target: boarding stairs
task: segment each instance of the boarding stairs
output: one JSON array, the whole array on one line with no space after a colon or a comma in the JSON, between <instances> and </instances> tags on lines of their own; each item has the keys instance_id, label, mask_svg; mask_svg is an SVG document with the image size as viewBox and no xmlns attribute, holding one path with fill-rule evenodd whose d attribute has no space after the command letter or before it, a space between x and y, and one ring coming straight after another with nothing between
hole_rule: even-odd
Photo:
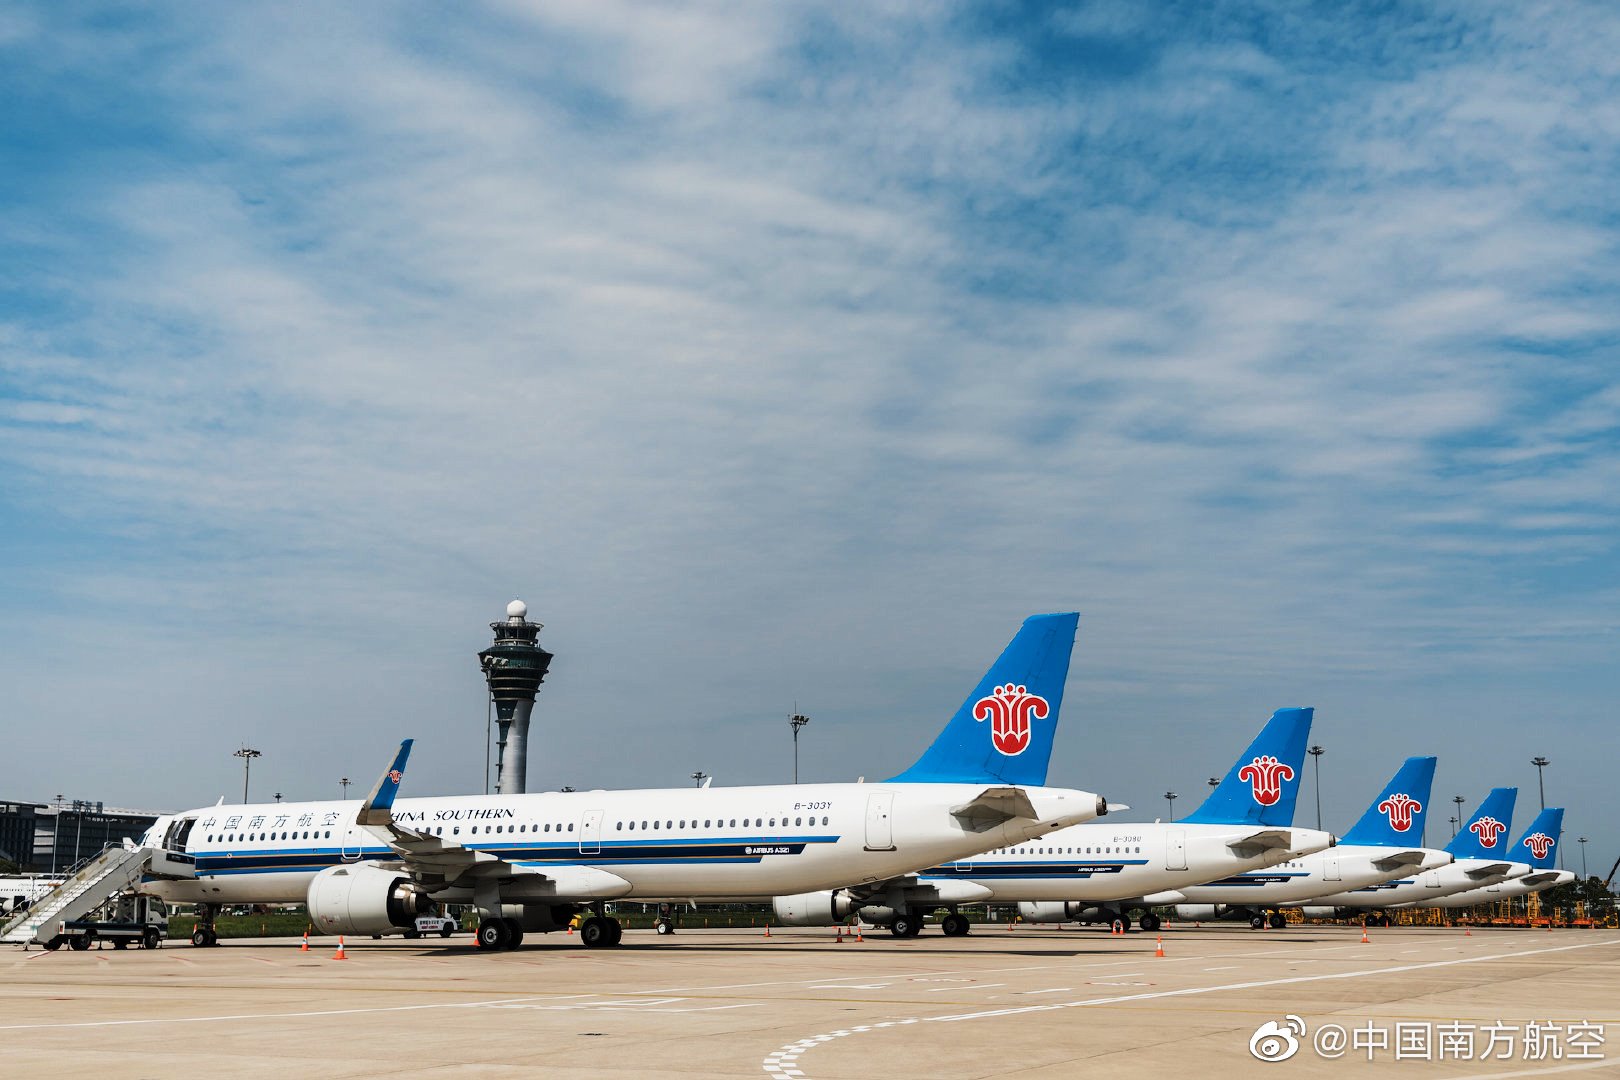
<instances>
[{"instance_id":1,"label":"boarding stairs","mask_svg":"<svg viewBox=\"0 0 1620 1080\"><path fill-rule=\"evenodd\" d=\"M82 864L56 888L38 899L35 903L0 926L0 944L45 944L58 934L61 924L80 919L100 907L112 896L130 889L150 870L156 869L165 877L195 877L194 865L187 856L150 847L108 845L101 853Z\"/></svg>"}]
</instances>

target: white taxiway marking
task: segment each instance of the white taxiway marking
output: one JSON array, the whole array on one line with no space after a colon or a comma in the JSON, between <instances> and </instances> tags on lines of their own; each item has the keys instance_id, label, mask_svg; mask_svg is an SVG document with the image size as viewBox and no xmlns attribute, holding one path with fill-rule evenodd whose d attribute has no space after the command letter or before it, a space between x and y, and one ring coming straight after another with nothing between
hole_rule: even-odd
<instances>
[{"instance_id":1,"label":"white taxiway marking","mask_svg":"<svg viewBox=\"0 0 1620 1080\"><path fill-rule=\"evenodd\" d=\"M922 991L926 993L944 992L956 990L973 989L980 989L1005 986L1007 984L1001 983L986 984L980 983L968 985L955 985L935 988Z\"/></svg>"},{"instance_id":2,"label":"white taxiway marking","mask_svg":"<svg viewBox=\"0 0 1620 1080\"><path fill-rule=\"evenodd\" d=\"M1229 970L1234 970L1240 965L1229 965L1227 966L1211 967L1203 970L1207 972L1213 972Z\"/></svg>"},{"instance_id":3,"label":"white taxiway marking","mask_svg":"<svg viewBox=\"0 0 1620 1080\"><path fill-rule=\"evenodd\" d=\"M1015 992L1020 995L1034 995L1051 993L1066 992L1072 991L1073 987L1059 987L1055 988Z\"/></svg>"},{"instance_id":4,"label":"white taxiway marking","mask_svg":"<svg viewBox=\"0 0 1620 1080\"><path fill-rule=\"evenodd\" d=\"M799 1040L768 1055L761 1064L764 1071L773 1077L799 1079L807 1075L797 1067L797 1058L808 1050L831 1040L882 1028L928 1022L946 1023L1146 1000L1190 996L1219 992L1323 981L1349 979L1463 965L1533 955L1620 944L1620 938L1602 941L1419 963L1357 971L1292 977L1095 998L1060 1003L985 1010L971 1013L931 1017L916 1017L840 1030Z\"/></svg>"}]
</instances>

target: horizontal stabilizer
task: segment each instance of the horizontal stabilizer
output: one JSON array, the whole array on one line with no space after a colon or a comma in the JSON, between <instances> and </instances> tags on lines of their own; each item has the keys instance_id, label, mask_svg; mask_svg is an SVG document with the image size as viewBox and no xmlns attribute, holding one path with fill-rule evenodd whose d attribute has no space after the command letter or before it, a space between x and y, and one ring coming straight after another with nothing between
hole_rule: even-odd
<instances>
[{"instance_id":1,"label":"horizontal stabilizer","mask_svg":"<svg viewBox=\"0 0 1620 1080\"><path fill-rule=\"evenodd\" d=\"M1228 842L1227 847L1240 858L1251 858L1271 849L1290 847L1293 839L1291 830L1283 829L1266 829Z\"/></svg>"},{"instance_id":2,"label":"horizontal stabilizer","mask_svg":"<svg viewBox=\"0 0 1620 1080\"><path fill-rule=\"evenodd\" d=\"M1371 865L1380 872L1398 873L1405 867L1420 865L1425 860L1426 852L1421 849L1392 850L1387 854L1372 860Z\"/></svg>"},{"instance_id":3,"label":"horizontal stabilizer","mask_svg":"<svg viewBox=\"0 0 1620 1080\"><path fill-rule=\"evenodd\" d=\"M1465 871L1466 876L1476 879L1499 876L1509 872L1513 864L1505 862L1485 864L1470 868Z\"/></svg>"},{"instance_id":4,"label":"horizontal stabilizer","mask_svg":"<svg viewBox=\"0 0 1620 1080\"><path fill-rule=\"evenodd\" d=\"M981 832L1000 825L1015 818L1038 820L1038 815L1027 793L1020 787L1005 786L986 788L971 801L952 808L950 812L970 831Z\"/></svg>"}]
</instances>

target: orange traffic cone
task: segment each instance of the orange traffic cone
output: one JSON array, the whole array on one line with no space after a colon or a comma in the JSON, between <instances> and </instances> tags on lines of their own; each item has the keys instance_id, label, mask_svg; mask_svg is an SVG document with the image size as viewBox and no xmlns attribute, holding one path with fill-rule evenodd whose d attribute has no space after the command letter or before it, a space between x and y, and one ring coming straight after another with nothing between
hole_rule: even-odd
<instances>
[{"instance_id":1,"label":"orange traffic cone","mask_svg":"<svg viewBox=\"0 0 1620 1080\"><path fill-rule=\"evenodd\" d=\"M1159 958L1165 957L1165 954L1162 941L1162 935L1159 935L1157 939L1157 944L1155 956Z\"/></svg>"},{"instance_id":2,"label":"orange traffic cone","mask_svg":"<svg viewBox=\"0 0 1620 1080\"><path fill-rule=\"evenodd\" d=\"M835 943L843 943L843 928L842 924L837 924L836 931Z\"/></svg>"},{"instance_id":3,"label":"orange traffic cone","mask_svg":"<svg viewBox=\"0 0 1620 1080\"><path fill-rule=\"evenodd\" d=\"M339 944L336 952L332 959L337 960L347 960L345 950L344 937L340 934Z\"/></svg>"},{"instance_id":4,"label":"orange traffic cone","mask_svg":"<svg viewBox=\"0 0 1620 1080\"><path fill-rule=\"evenodd\" d=\"M1471 929L1465 929L1465 936L1467 936L1471 937Z\"/></svg>"},{"instance_id":5,"label":"orange traffic cone","mask_svg":"<svg viewBox=\"0 0 1620 1080\"><path fill-rule=\"evenodd\" d=\"M481 923L474 930L474 938L473 943L475 948L481 948Z\"/></svg>"},{"instance_id":6,"label":"orange traffic cone","mask_svg":"<svg viewBox=\"0 0 1620 1080\"><path fill-rule=\"evenodd\" d=\"M764 938L770 938L771 936L769 923L767 923L765 927L764 934Z\"/></svg>"},{"instance_id":7,"label":"orange traffic cone","mask_svg":"<svg viewBox=\"0 0 1620 1080\"><path fill-rule=\"evenodd\" d=\"M309 932L307 928L303 935L302 943L300 951L308 953L309 949Z\"/></svg>"},{"instance_id":8,"label":"orange traffic cone","mask_svg":"<svg viewBox=\"0 0 1620 1080\"><path fill-rule=\"evenodd\" d=\"M864 939L862 935L862 930L861 925L858 921L855 928L856 932L856 939L857 943L863 943Z\"/></svg>"},{"instance_id":9,"label":"orange traffic cone","mask_svg":"<svg viewBox=\"0 0 1620 1080\"><path fill-rule=\"evenodd\" d=\"M1364 923L1363 931L1363 935L1360 943L1370 943L1370 939L1369 939L1366 925Z\"/></svg>"},{"instance_id":10,"label":"orange traffic cone","mask_svg":"<svg viewBox=\"0 0 1620 1080\"><path fill-rule=\"evenodd\" d=\"M574 927L571 919L567 926L567 934L564 936L571 936L574 932Z\"/></svg>"}]
</instances>

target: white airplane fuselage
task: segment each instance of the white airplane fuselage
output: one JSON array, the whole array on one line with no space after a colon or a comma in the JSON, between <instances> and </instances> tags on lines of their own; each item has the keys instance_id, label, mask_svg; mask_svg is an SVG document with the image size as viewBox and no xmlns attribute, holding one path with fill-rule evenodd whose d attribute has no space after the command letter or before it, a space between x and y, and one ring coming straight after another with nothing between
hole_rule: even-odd
<instances>
[{"instance_id":1,"label":"white airplane fuselage","mask_svg":"<svg viewBox=\"0 0 1620 1080\"><path fill-rule=\"evenodd\" d=\"M1209 883L1176 890L1180 898L1163 895L1151 898L1156 904L1221 905L1263 907L1296 906L1331 889L1353 889L1375 884L1412 870L1412 865L1395 869L1385 869L1375 865L1400 850L1381 846L1342 845L1259 871L1252 871ZM1403 850L1422 851L1422 867L1439 867L1451 862L1450 853L1429 849L1413 848Z\"/></svg>"},{"instance_id":2,"label":"white airplane fuselage","mask_svg":"<svg viewBox=\"0 0 1620 1080\"><path fill-rule=\"evenodd\" d=\"M977 832L951 813L994 784L881 783L577 792L397 799L392 814L399 826L432 835L506 862L522 873L593 883L589 892L559 894L557 900L767 897L883 878L1015 843L1097 816L1101 802L1096 794L1068 789L1024 787L1039 819L1015 818ZM361 801L214 805L159 820L143 842L158 847L180 819L192 821L182 848L196 859L196 880L150 880L143 888L172 902L229 903L302 902L315 875L331 866L398 859L375 830L355 824ZM437 900L471 899L471 891L447 882L431 890Z\"/></svg>"},{"instance_id":3,"label":"white airplane fuselage","mask_svg":"<svg viewBox=\"0 0 1620 1080\"><path fill-rule=\"evenodd\" d=\"M1356 889L1327 893L1311 898L1310 905L1379 909L1406 904L1425 907L1428 902L1457 893L1481 888L1525 875L1531 871L1527 863L1505 863L1501 860L1461 859L1448 865L1415 873L1410 871L1381 883L1373 883ZM1479 875L1480 869L1494 866L1507 866L1505 872Z\"/></svg>"},{"instance_id":4,"label":"white airplane fuselage","mask_svg":"<svg viewBox=\"0 0 1620 1080\"><path fill-rule=\"evenodd\" d=\"M981 900L1103 902L1135 899L1166 890L1177 889L1268 866L1329 848L1335 840L1331 834L1315 830L1228 824L1174 823L1108 823L1071 826L1043 837L922 871L920 878L943 889L952 884L970 883L987 891ZM1280 840L1250 850L1233 846L1262 833Z\"/></svg>"},{"instance_id":5,"label":"white airplane fuselage","mask_svg":"<svg viewBox=\"0 0 1620 1080\"><path fill-rule=\"evenodd\" d=\"M1428 904L1413 902L1402 906L1411 907L1431 906L1453 909L1495 902L1500 900L1521 897L1572 882L1577 877L1572 871L1546 870L1534 870L1522 877L1433 899Z\"/></svg>"}]
</instances>

